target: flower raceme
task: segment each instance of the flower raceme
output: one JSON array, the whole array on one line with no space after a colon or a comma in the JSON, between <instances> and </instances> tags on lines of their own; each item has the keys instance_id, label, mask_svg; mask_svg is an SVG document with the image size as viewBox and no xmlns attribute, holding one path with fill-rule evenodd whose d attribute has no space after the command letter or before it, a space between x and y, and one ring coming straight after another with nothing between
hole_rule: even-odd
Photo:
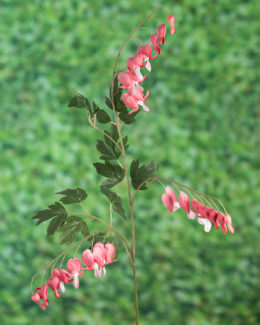
<instances>
[{"instance_id":1,"label":"flower raceme","mask_svg":"<svg viewBox=\"0 0 260 325\"><path fill-rule=\"evenodd\" d=\"M161 24L158 28L156 33L152 34L149 38L149 40L153 47L155 54L153 57L152 50L152 46L148 43L143 46L142 45L137 49L137 53L132 57L128 58L126 62L127 70L124 72L118 72L117 80L123 85L119 88L128 89L128 92L122 95L121 99L126 106L133 109L128 113L131 114L138 111L140 106L146 111L150 111L148 106L144 104L148 96L149 90L144 96L143 89L140 85L146 78L146 76L143 76L141 72L141 68L146 67L147 71L151 71L151 65L150 61L155 59L161 52L160 44L161 45L165 44L166 40L165 38L167 29L166 24ZM174 27L174 15L171 15L167 18L170 25L170 33L173 35L176 31Z\"/></svg>"},{"instance_id":2,"label":"flower raceme","mask_svg":"<svg viewBox=\"0 0 260 325\"><path fill-rule=\"evenodd\" d=\"M48 294L48 287L53 290L56 298L60 297L59 288L63 293L65 290L64 284L67 284L73 281L73 285L76 290L79 286L79 281L78 277L82 276L84 269L89 271L94 270L94 274L96 278L102 278L102 271L105 276L106 273L105 266L114 262L119 261L113 259L115 254L115 248L112 243L108 243L104 244L99 242L94 245L93 250L87 249L82 253L82 260L86 268L82 268L81 261L77 258L69 259L67 263L67 270L54 268L51 273L52 277L47 279L47 284L43 284L41 288L37 288L35 293L31 297L32 300L40 306L42 310L45 310L47 306L48 308L49 302L47 298Z\"/></svg>"},{"instance_id":3,"label":"flower raceme","mask_svg":"<svg viewBox=\"0 0 260 325\"><path fill-rule=\"evenodd\" d=\"M215 229L219 229L221 227L223 233L226 233L228 228L230 233L234 234L234 230L232 226L232 217L228 214L224 215L222 212L218 212L214 209L208 206L206 206L198 200L194 199L190 201L188 195L182 191L180 191L179 196L177 201L174 191L168 186L167 186L162 196L162 201L165 207L169 209L168 213L175 211L181 207L186 212L189 219L193 220L197 217L200 224L204 226L204 231L209 232L213 222Z\"/></svg>"}]
</instances>

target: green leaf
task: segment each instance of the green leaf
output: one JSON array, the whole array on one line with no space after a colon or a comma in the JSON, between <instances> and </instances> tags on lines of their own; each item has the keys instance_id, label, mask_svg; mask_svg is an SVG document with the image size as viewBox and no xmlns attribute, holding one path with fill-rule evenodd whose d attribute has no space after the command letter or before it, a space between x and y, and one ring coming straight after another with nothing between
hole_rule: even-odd
<instances>
[{"instance_id":1,"label":"green leaf","mask_svg":"<svg viewBox=\"0 0 260 325\"><path fill-rule=\"evenodd\" d=\"M132 180L132 184L135 189L137 189L146 179L155 175L158 170L158 166L156 162L155 161L151 161L145 164L138 168L139 162L137 161L133 161L130 168L130 173ZM145 184L144 184L138 189L143 190L147 189L147 188Z\"/></svg>"},{"instance_id":2,"label":"green leaf","mask_svg":"<svg viewBox=\"0 0 260 325\"><path fill-rule=\"evenodd\" d=\"M97 144L96 146L97 150L103 154L104 155L106 156L101 156L100 159L108 160L112 160L116 158L115 157L114 154L110 151L104 142L100 140L97 140Z\"/></svg>"},{"instance_id":3,"label":"green leaf","mask_svg":"<svg viewBox=\"0 0 260 325\"><path fill-rule=\"evenodd\" d=\"M96 113L99 109L98 105L93 101L92 103L93 107L93 113L96 114Z\"/></svg>"},{"instance_id":4,"label":"green leaf","mask_svg":"<svg viewBox=\"0 0 260 325\"><path fill-rule=\"evenodd\" d=\"M36 225L38 225L54 217L66 218L68 214L64 207L58 202L56 202L53 204L48 206L48 209L42 210L37 213L33 218L34 219L38 219Z\"/></svg>"},{"instance_id":5,"label":"green leaf","mask_svg":"<svg viewBox=\"0 0 260 325\"><path fill-rule=\"evenodd\" d=\"M109 164L105 164L97 162L98 163L93 163L93 164L96 169L97 173L105 177L109 178L113 178L114 176L114 171L113 167Z\"/></svg>"},{"instance_id":6,"label":"green leaf","mask_svg":"<svg viewBox=\"0 0 260 325\"><path fill-rule=\"evenodd\" d=\"M86 223L87 222L82 222L81 225L81 229L80 229L83 236L86 237L90 234L89 229Z\"/></svg>"},{"instance_id":7,"label":"green leaf","mask_svg":"<svg viewBox=\"0 0 260 325\"><path fill-rule=\"evenodd\" d=\"M125 136L123 139L123 143L125 150L125 151L129 148L128 141L128 136Z\"/></svg>"},{"instance_id":8,"label":"green leaf","mask_svg":"<svg viewBox=\"0 0 260 325\"><path fill-rule=\"evenodd\" d=\"M102 186L109 188L111 188L121 182L121 180L119 179L114 178L112 179L108 179L104 181L101 185Z\"/></svg>"},{"instance_id":9,"label":"green leaf","mask_svg":"<svg viewBox=\"0 0 260 325\"><path fill-rule=\"evenodd\" d=\"M83 235L84 236L88 236L89 232L88 228L85 222L80 217L74 216L70 216L72 217L67 218L66 223L59 229L62 233L60 239L60 244L65 243L69 244L73 242L76 238L80 231Z\"/></svg>"},{"instance_id":10,"label":"green leaf","mask_svg":"<svg viewBox=\"0 0 260 325\"><path fill-rule=\"evenodd\" d=\"M69 107L86 108L90 110L91 110L90 105L90 104L87 98L86 98L82 95L78 93L70 100L70 101L68 105L68 107Z\"/></svg>"},{"instance_id":11,"label":"green leaf","mask_svg":"<svg viewBox=\"0 0 260 325\"><path fill-rule=\"evenodd\" d=\"M59 200L64 204L70 204L77 203L81 202L87 198L87 194L84 189L78 188L75 189L67 189L60 192L55 193L65 195Z\"/></svg>"},{"instance_id":12,"label":"green leaf","mask_svg":"<svg viewBox=\"0 0 260 325\"><path fill-rule=\"evenodd\" d=\"M118 85L119 87L117 76L115 76L113 84L114 84L113 95L115 95L115 94L118 90ZM112 98L112 83L110 86L110 90L109 95L110 93L110 98Z\"/></svg>"},{"instance_id":13,"label":"green leaf","mask_svg":"<svg viewBox=\"0 0 260 325\"><path fill-rule=\"evenodd\" d=\"M123 180L124 176L124 171L120 166L109 164L111 163L107 162L105 164L97 162L93 164L96 169L97 173L105 177L113 179L114 178L118 179L119 181Z\"/></svg>"},{"instance_id":14,"label":"green leaf","mask_svg":"<svg viewBox=\"0 0 260 325\"><path fill-rule=\"evenodd\" d=\"M122 200L116 193L111 191L106 187L102 185L100 188L102 193L106 195L111 203L112 203L112 207L115 212L116 212L125 219L126 219L125 211L124 210L122 206Z\"/></svg>"},{"instance_id":15,"label":"green leaf","mask_svg":"<svg viewBox=\"0 0 260 325\"><path fill-rule=\"evenodd\" d=\"M71 231L63 232L61 236L60 235L60 239L59 243L62 244L67 243L65 244L70 244L74 241L75 241L76 238L78 234L79 230L80 229L75 229L77 230Z\"/></svg>"},{"instance_id":16,"label":"green leaf","mask_svg":"<svg viewBox=\"0 0 260 325\"><path fill-rule=\"evenodd\" d=\"M107 97L105 97L105 103L109 108L113 110L113 108L111 100Z\"/></svg>"},{"instance_id":17,"label":"green leaf","mask_svg":"<svg viewBox=\"0 0 260 325\"><path fill-rule=\"evenodd\" d=\"M139 165L139 160L133 160L130 167L130 175L132 179L135 177L137 169L138 169Z\"/></svg>"},{"instance_id":18,"label":"green leaf","mask_svg":"<svg viewBox=\"0 0 260 325\"><path fill-rule=\"evenodd\" d=\"M130 114L129 113L128 111L122 111L124 112L120 112L119 117L125 124L130 124L134 122L135 120L136 115L141 111L138 111Z\"/></svg>"},{"instance_id":19,"label":"green leaf","mask_svg":"<svg viewBox=\"0 0 260 325\"><path fill-rule=\"evenodd\" d=\"M111 120L109 116L106 112L105 110L101 109L97 109L96 114L96 115L98 122L102 123L103 124L110 122Z\"/></svg>"},{"instance_id":20,"label":"green leaf","mask_svg":"<svg viewBox=\"0 0 260 325\"><path fill-rule=\"evenodd\" d=\"M66 216L59 216L54 218L53 218L49 224L47 230L47 236L53 235L59 228L60 227L63 225L66 218Z\"/></svg>"}]
</instances>

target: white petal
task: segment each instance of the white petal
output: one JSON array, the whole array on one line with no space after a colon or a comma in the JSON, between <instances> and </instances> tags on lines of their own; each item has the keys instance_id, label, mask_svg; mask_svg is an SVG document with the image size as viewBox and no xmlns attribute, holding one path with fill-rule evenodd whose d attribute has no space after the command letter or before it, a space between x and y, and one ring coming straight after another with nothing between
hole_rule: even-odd
<instances>
[{"instance_id":1,"label":"white petal","mask_svg":"<svg viewBox=\"0 0 260 325\"><path fill-rule=\"evenodd\" d=\"M79 284L78 273L75 273L73 283L74 288L77 289L79 288Z\"/></svg>"},{"instance_id":2,"label":"white petal","mask_svg":"<svg viewBox=\"0 0 260 325\"><path fill-rule=\"evenodd\" d=\"M145 66L148 71L151 71L151 65L149 60L147 61Z\"/></svg>"},{"instance_id":3,"label":"white petal","mask_svg":"<svg viewBox=\"0 0 260 325\"><path fill-rule=\"evenodd\" d=\"M209 220L206 219L206 221L204 225L204 230L205 232L209 232L211 230L212 224Z\"/></svg>"},{"instance_id":4,"label":"white petal","mask_svg":"<svg viewBox=\"0 0 260 325\"><path fill-rule=\"evenodd\" d=\"M174 207L173 211L177 211L180 207L180 205L177 201L175 202L174 203Z\"/></svg>"},{"instance_id":5,"label":"white petal","mask_svg":"<svg viewBox=\"0 0 260 325\"><path fill-rule=\"evenodd\" d=\"M64 294L65 290L64 282L60 281L59 288L61 289L61 293L62 291Z\"/></svg>"},{"instance_id":6,"label":"white petal","mask_svg":"<svg viewBox=\"0 0 260 325\"><path fill-rule=\"evenodd\" d=\"M143 76L140 71L140 67L136 67L135 70L136 75L139 81L143 80L144 77Z\"/></svg>"},{"instance_id":7,"label":"white petal","mask_svg":"<svg viewBox=\"0 0 260 325\"><path fill-rule=\"evenodd\" d=\"M148 106L143 103L145 102L141 101L138 101L138 105L142 106L144 110L149 112L150 110Z\"/></svg>"},{"instance_id":8,"label":"white petal","mask_svg":"<svg viewBox=\"0 0 260 325\"><path fill-rule=\"evenodd\" d=\"M190 211L187 216L190 220L194 220L196 216L196 213L194 211Z\"/></svg>"},{"instance_id":9,"label":"white petal","mask_svg":"<svg viewBox=\"0 0 260 325\"><path fill-rule=\"evenodd\" d=\"M202 225L204 225L205 224L204 220L206 219L202 218L199 218L198 216L198 222Z\"/></svg>"}]
</instances>

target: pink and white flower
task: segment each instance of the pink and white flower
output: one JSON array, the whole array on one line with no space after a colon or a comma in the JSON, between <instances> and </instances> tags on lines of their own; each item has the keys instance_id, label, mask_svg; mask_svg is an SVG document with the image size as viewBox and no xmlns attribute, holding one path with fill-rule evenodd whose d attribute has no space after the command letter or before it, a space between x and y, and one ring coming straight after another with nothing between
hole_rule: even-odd
<instances>
[{"instance_id":1,"label":"pink and white flower","mask_svg":"<svg viewBox=\"0 0 260 325\"><path fill-rule=\"evenodd\" d=\"M69 259L67 263L67 268L69 272L74 279L73 280L73 286L76 288L74 289L78 289L79 285L79 276L81 276L83 272L82 269L81 261L77 258L73 258L75 259Z\"/></svg>"},{"instance_id":2,"label":"pink and white flower","mask_svg":"<svg viewBox=\"0 0 260 325\"><path fill-rule=\"evenodd\" d=\"M140 89L136 88L130 88L128 92L123 94L121 99L127 107L128 107L132 108L132 112L131 110L128 114L131 114L139 110L139 104L145 111L149 111L149 107L143 103L147 100L149 93L149 91L148 90L146 94L145 97L143 93Z\"/></svg>"},{"instance_id":3,"label":"pink and white flower","mask_svg":"<svg viewBox=\"0 0 260 325\"><path fill-rule=\"evenodd\" d=\"M71 275L67 270L63 269L53 269L52 272L52 277L58 277L60 281L59 286L61 292L65 292L65 288L64 284L67 284L73 281L73 279L70 280Z\"/></svg>"},{"instance_id":4,"label":"pink and white flower","mask_svg":"<svg viewBox=\"0 0 260 325\"><path fill-rule=\"evenodd\" d=\"M146 75L141 82L136 75L136 74L129 70L126 70L128 71L118 73L117 80L123 85L119 88L126 89L133 88L137 87L142 90L144 89L139 85L139 84L145 80L146 79Z\"/></svg>"},{"instance_id":5,"label":"pink and white flower","mask_svg":"<svg viewBox=\"0 0 260 325\"><path fill-rule=\"evenodd\" d=\"M144 60L146 69L149 71L151 71L151 67L150 60L152 60L156 58L157 56L158 55L152 56L152 49L150 44L148 42L147 44L143 46L139 46L137 53L140 54L144 55Z\"/></svg>"},{"instance_id":6,"label":"pink and white flower","mask_svg":"<svg viewBox=\"0 0 260 325\"><path fill-rule=\"evenodd\" d=\"M140 82L144 81L144 78L140 70L140 68L145 66L144 59L144 55L142 54L137 54L127 60L127 66L128 70L129 70L135 74Z\"/></svg>"},{"instance_id":7,"label":"pink and white flower","mask_svg":"<svg viewBox=\"0 0 260 325\"><path fill-rule=\"evenodd\" d=\"M169 209L168 213L174 212L180 208L180 205L177 200L174 192L171 187L167 186L166 185L165 192L162 196L161 198L164 205Z\"/></svg>"},{"instance_id":8,"label":"pink and white flower","mask_svg":"<svg viewBox=\"0 0 260 325\"><path fill-rule=\"evenodd\" d=\"M115 248L113 244L109 243L108 243L104 246L105 245L99 242L95 244L93 248L93 252L92 253L90 249L86 249L82 254L82 258L83 264L87 267L83 269L90 270L88 271L94 270L94 274L96 278L102 278L102 272L104 276L106 273L105 265L107 265L117 261L118 260L113 260L115 252Z\"/></svg>"},{"instance_id":9,"label":"pink and white flower","mask_svg":"<svg viewBox=\"0 0 260 325\"><path fill-rule=\"evenodd\" d=\"M180 191L179 198L178 200L181 207L181 208L185 210L187 214L187 217L192 220L196 217L196 213L190 209L190 203L188 195L182 191Z\"/></svg>"}]
</instances>

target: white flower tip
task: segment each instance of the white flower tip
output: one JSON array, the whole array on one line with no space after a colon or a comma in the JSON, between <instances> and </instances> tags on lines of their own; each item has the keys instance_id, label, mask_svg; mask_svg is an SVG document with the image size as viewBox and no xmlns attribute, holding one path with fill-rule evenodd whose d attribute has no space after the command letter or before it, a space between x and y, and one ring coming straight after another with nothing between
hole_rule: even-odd
<instances>
[{"instance_id":1,"label":"white flower tip","mask_svg":"<svg viewBox=\"0 0 260 325\"><path fill-rule=\"evenodd\" d=\"M176 211L181 208L180 207L180 206L179 202L175 201L177 202L174 202L174 210L172 211Z\"/></svg>"},{"instance_id":2,"label":"white flower tip","mask_svg":"<svg viewBox=\"0 0 260 325\"><path fill-rule=\"evenodd\" d=\"M148 60L146 64L146 68L150 73L151 69L151 65L149 61Z\"/></svg>"},{"instance_id":3,"label":"white flower tip","mask_svg":"<svg viewBox=\"0 0 260 325\"><path fill-rule=\"evenodd\" d=\"M187 216L190 220L194 220L196 216L196 213L194 211L190 211L187 215Z\"/></svg>"},{"instance_id":4,"label":"white flower tip","mask_svg":"<svg viewBox=\"0 0 260 325\"><path fill-rule=\"evenodd\" d=\"M62 293L66 292L65 291L65 287L63 282L61 280L59 286Z\"/></svg>"}]
</instances>

